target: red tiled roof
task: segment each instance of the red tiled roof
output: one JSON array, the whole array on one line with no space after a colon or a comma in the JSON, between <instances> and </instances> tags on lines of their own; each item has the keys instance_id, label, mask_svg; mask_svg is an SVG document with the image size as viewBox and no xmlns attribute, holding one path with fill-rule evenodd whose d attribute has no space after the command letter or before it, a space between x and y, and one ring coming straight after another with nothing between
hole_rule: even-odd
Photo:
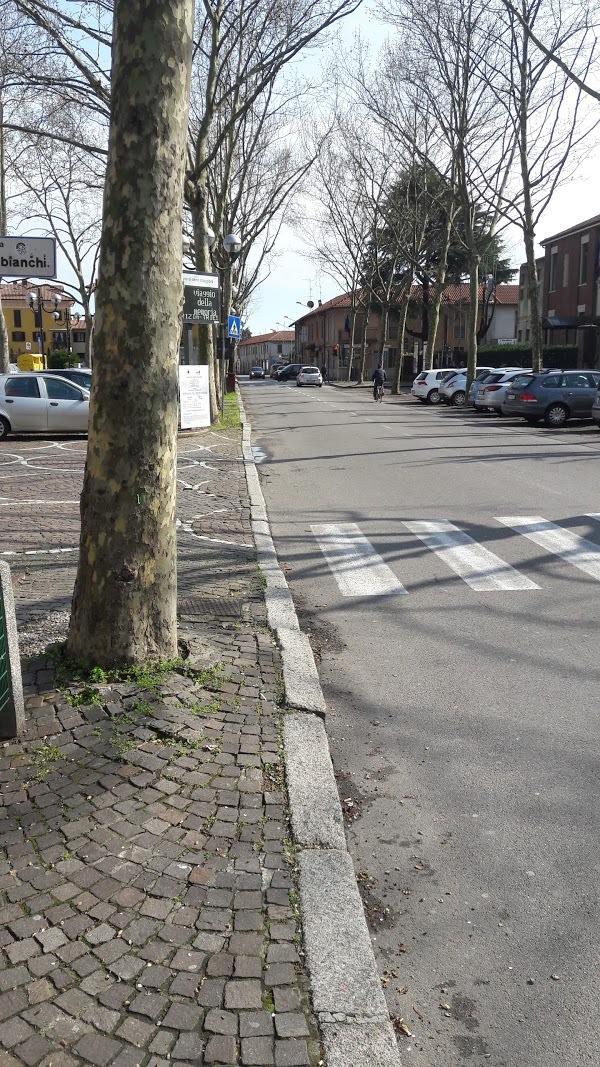
<instances>
[{"instance_id":1,"label":"red tiled roof","mask_svg":"<svg viewBox=\"0 0 600 1067\"><path fill-rule=\"evenodd\" d=\"M269 342L292 342L294 339L294 331L290 330L284 330L282 331L274 331L270 333L261 335L253 336L241 342L238 347L260 343Z\"/></svg>"},{"instance_id":2,"label":"red tiled roof","mask_svg":"<svg viewBox=\"0 0 600 1067\"><path fill-rule=\"evenodd\" d=\"M24 279L0 285L0 296L3 302L16 301L19 306L27 306L27 296L33 292L36 296L38 286L27 282ZM62 285L51 283L40 284L42 299L50 302L55 294L60 298L60 306L67 304L72 307L76 302L70 294L66 293Z\"/></svg>"},{"instance_id":3,"label":"red tiled roof","mask_svg":"<svg viewBox=\"0 0 600 1067\"><path fill-rule=\"evenodd\" d=\"M469 300L469 284L465 284L445 286L443 295L442 304L449 305L459 304L466 305ZM337 308L351 308L351 295L347 293L334 298L318 307L313 308L305 315L296 320L296 325L301 323L307 318L319 312ZM519 285L502 284L497 286L495 291L496 303L500 305L518 305ZM418 284L414 284L411 288L411 298L416 301L421 299L422 287ZM395 300L399 303L403 291L399 289L394 295ZM482 287L479 286L479 300L482 295Z\"/></svg>"}]
</instances>

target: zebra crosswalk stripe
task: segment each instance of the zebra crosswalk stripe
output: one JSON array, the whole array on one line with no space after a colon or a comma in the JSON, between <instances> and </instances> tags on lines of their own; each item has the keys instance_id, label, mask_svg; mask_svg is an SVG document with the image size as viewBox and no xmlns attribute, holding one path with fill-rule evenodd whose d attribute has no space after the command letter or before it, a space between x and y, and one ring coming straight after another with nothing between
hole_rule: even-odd
<instances>
[{"instance_id":1,"label":"zebra crosswalk stripe","mask_svg":"<svg viewBox=\"0 0 600 1067\"><path fill-rule=\"evenodd\" d=\"M463 531L447 520L437 521L404 521L404 526L418 537L427 547L431 549L474 590L481 592L504 590L514 591L540 589L538 585L476 541Z\"/></svg>"},{"instance_id":2,"label":"zebra crosswalk stripe","mask_svg":"<svg viewBox=\"0 0 600 1067\"><path fill-rule=\"evenodd\" d=\"M407 591L355 523L342 523L338 524L312 524L311 529L336 581L342 596L349 597L368 597L407 593Z\"/></svg>"},{"instance_id":3,"label":"zebra crosswalk stripe","mask_svg":"<svg viewBox=\"0 0 600 1067\"><path fill-rule=\"evenodd\" d=\"M497 521L526 537L548 552L558 556L585 573L600 581L600 548L592 542L540 516L497 516Z\"/></svg>"}]
</instances>

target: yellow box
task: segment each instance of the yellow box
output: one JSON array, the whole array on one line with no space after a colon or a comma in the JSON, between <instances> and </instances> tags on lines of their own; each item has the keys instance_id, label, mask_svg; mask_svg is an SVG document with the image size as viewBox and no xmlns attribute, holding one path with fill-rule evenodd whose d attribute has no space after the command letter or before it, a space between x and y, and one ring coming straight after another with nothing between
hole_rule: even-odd
<instances>
[{"instance_id":1,"label":"yellow box","mask_svg":"<svg viewBox=\"0 0 600 1067\"><path fill-rule=\"evenodd\" d=\"M41 355L34 353L27 352L17 356L17 365L21 371L39 371L44 370L44 361Z\"/></svg>"}]
</instances>

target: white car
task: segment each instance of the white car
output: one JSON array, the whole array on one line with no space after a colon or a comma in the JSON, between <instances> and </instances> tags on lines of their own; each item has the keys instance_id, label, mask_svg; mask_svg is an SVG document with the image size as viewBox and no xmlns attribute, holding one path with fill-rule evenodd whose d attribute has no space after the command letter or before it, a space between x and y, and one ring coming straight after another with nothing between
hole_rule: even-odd
<instances>
[{"instance_id":1,"label":"white car","mask_svg":"<svg viewBox=\"0 0 600 1067\"><path fill-rule=\"evenodd\" d=\"M81 387L58 376L39 372L19 372L19 374L0 375L0 441L6 438L9 433L51 433L60 432L87 433L89 413L89 392Z\"/></svg>"},{"instance_id":2,"label":"white car","mask_svg":"<svg viewBox=\"0 0 600 1067\"><path fill-rule=\"evenodd\" d=\"M502 415L502 405L505 401L509 385L514 379L523 373L527 373L527 369L513 369L505 372L500 370L489 375L479 383L476 389L473 402L476 409L488 409Z\"/></svg>"},{"instance_id":3,"label":"white car","mask_svg":"<svg viewBox=\"0 0 600 1067\"><path fill-rule=\"evenodd\" d=\"M302 366L297 376L296 382L298 387L307 386L313 386L322 387L323 383L323 379L319 368L315 366Z\"/></svg>"},{"instance_id":4,"label":"white car","mask_svg":"<svg viewBox=\"0 0 600 1067\"><path fill-rule=\"evenodd\" d=\"M452 373L452 376L446 379L440 389L440 397L445 403L457 406L464 405L466 398L466 370L460 370ZM484 367L478 367L474 378L480 379L493 372L496 368Z\"/></svg>"},{"instance_id":5,"label":"white car","mask_svg":"<svg viewBox=\"0 0 600 1067\"><path fill-rule=\"evenodd\" d=\"M17 364L10 362L9 365L9 372L12 373L20 373L20 370Z\"/></svg>"},{"instance_id":6,"label":"white car","mask_svg":"<svg viewBox=\"0 0 600 1067\"><path fill-rule=\"evenodd\" d=\"M440 387L443 381L450 375L454 374L454 371L446 369L447 370L438 370L424 371L420 372L414 380L410 393L423 403L438 404L440 399Z\"/></svg>"}]
</instances>

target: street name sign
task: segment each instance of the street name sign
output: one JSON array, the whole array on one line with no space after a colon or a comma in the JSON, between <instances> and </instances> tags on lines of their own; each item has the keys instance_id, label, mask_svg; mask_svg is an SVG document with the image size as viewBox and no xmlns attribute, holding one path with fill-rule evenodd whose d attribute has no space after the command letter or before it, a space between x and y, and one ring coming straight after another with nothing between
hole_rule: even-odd
<instances>
[{"instance_id":1,"label":"street name sign","mask_svg":"<svg viewBox=\"0 0 600 1067\"><path fill-rule=\"evenodd\" d=\"M220 319L219 296L219 278L217 274L183 273L184 292L183 323L219 324Z\"/></svg>"},{"instance_id":2,"label":"street name sign","mask_svg":"<svg viewBox=\"0 0 600 1067\"><path fill-rule=\"evenodd\" d=\"M228 337L238 339L239 341L241 334L241 320L239 316L229 315L228 318Z\"/></svg>"},{"instance_id":3,"label":"street name sign","mask_svg":"<svg viewBox=\"0 0 600 1067\"><path fill-rule=\"evenodd\" d=\"M0 236L0 276L7 277L21 277L56 278L56 244L54 238L7 236Z\"/></svg>"}]
</instances>

